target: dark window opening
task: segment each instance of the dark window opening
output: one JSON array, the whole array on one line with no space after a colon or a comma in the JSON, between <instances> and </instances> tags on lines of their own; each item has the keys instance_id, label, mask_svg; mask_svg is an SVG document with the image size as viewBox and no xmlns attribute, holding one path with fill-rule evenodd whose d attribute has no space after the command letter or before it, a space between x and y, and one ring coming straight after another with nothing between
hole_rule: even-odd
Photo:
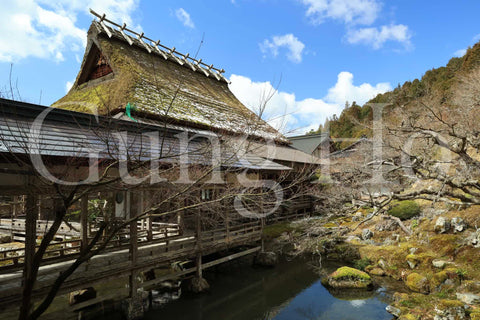
<instances>
[{"instance_id":1,"label":"dark window opening","mask_svg":"<svg viewBox=\"0 0 480 320\"><path fill-rule=\"evenodd\" d=\"M98 52L95 58L96 63L92 66L92 69L87 79L87 81L97 79L107 75L113 72L113 71L107 61L103 54L100 52Z\"/></svg>"},{"instance_id":2,"label":"dark window opening","mask_svg":"<svg viewBox=\"0 0 480 320\"><path fill-rule=\"evenodd\" d=\"M106 58L96 45L93 43L89 52L78 82L78 85L80 85L91 80L98 79L110 74L114 72L113 71L108 62Z\"/></svg>"}]
</instances>

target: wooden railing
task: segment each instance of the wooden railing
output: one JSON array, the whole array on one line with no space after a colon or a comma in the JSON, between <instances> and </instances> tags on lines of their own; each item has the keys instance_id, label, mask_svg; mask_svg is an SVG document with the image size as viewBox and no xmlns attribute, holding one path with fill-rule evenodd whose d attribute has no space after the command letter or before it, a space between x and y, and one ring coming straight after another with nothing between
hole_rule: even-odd
<instances>
[{"instance_id":1,"label":"wooden railing","mask_svg":"<svg viewBox=\"0 0 480 320\"><path fill-rule=\"evenodd\" d=\"M171 223L151 222L147 222L140 220L137 223L137 235L139 251L143 245L157 244L161 244L164 250L168 252L194 247L199 244L194 235L183 235L179 225ZM226 243L245 236L261 233L262 229L260 220L256 220L248 223L244 220L231 220L221 228L210 230L202 230L200 239L202 245L206 245L210 242L222 241ZM82 247L82 241L78 236L74 239L52 243L47 250L42 265L74 258L79 255ZM312 204L308 199L298 199L293 202L279 209L279 213L269 216L264 220L268 224L284 221L289 221L301 218L310 212ZM24 259L24 248L17 248L0 251L0 270L12 268L17 268L23 265ZM128 248L130 244L130 230L124 227L107 245L104 251L107 252ZM87 238L89 242L94 238L92 236L97 229L95 227L90 229L90 237ZM24 226L24 221L18 220L13 221L15 226ZM41 226L45 227L44 223L39 222L36 227ZM102 240L101 237L99 246ZM151 227L147 225L150 223Z\"/></svg>"},{"instance_id":2,"label":"wooden railing","mask_svg":"<svg viewBox=\"0 0 480 320\"><path fill-rule=\"evenodd\" d=\"M48 263L73 258L80 253L82 246L82 240L79 238L58 242L53 242L48 248L42 261ZM140 244L161 242L168 238L179 236L180 232L179 226L175 224L152 222L152 231L151 240L148 240L149 230L138 230L138 243ZM17 248L0 251L0 270L9 268L22 266L24 261L24 248ZM125 229L116 234L114 239L106 246L105 251L110 251L128 247L130 239L130 235L129 230ZM93 237L88 237L88 241L92 241ZM37 244L37 251L39 247ZM102 239L100 239L100 245Z\"/></svg>"}]
</instances>

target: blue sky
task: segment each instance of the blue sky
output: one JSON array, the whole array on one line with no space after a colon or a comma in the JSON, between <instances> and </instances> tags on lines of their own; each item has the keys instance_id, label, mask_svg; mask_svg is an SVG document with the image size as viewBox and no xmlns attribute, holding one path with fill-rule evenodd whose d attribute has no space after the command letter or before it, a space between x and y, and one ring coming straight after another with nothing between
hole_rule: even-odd
<instances>
[{"instance_id":1,"label":"blue sky","mask_svg":"<svg viewBox=\"0 0 480 320\"><path fill-rule=\"evenodd\" d=\"M218 0L213 1L77 0L18 0L12 1L0 0L0 87L4 93L9 90L9 70L13 62L13 82L17 84L22 100L49 105L64 95L76 76L83 56L87 30L93 17L88 12L88 7L116 21L122 22L169 46L175 46L180 52L196 54L203 36L204 39L197 58L226 70L225 74L231 81L231 89L241 101L255 111L261 103L261 97L273 93L263 116L281 131L301 133L317 126L328 116L341 112L345 101L363 103L378 93L386 91L405 81L420 77L426 70L446 64L451 56L462 55L464 50L480 39L480 27L477 16L480 11L480 1L464 0L460 2L436 0Z\"/></svg>"}]
</instances>

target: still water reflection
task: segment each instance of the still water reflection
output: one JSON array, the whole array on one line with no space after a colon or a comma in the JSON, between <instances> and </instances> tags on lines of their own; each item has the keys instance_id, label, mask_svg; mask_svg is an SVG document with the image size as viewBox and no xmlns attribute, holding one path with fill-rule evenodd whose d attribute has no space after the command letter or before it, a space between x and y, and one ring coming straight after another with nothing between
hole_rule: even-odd
<instances>
[{"instance_id":1,"label":"still water reflection","mask_svg":"<svg viewBox=\"0 0 480 320\"><path fill-rule=\"evenodd\" d=\"M284 263L273 269L243 268L221 273L210 274L207 278L211 286L210 293L199 295L184 294L178 299L150 311L146 315L145 319L206 320L233 320L264 319L287 320L295 319L304 320L355 320L359 319L380 320L393 318L385 311L389 298L388 291L382 288L368 292L363 291L357 292L348 291L330 292L321 284L318 274L310 267L306 261L293 261ZM332 271L336 266L331 265L326 267L328 272Z\"/></svg>"}]
</instances>

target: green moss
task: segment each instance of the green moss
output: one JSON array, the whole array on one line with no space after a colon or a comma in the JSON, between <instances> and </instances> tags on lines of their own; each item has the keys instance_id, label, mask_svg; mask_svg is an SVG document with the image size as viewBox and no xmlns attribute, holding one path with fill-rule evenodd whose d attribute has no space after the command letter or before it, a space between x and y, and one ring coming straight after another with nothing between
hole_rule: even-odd
<instances>
[{"instance_id":1,"label":"green moss","mask_svg":"<svg viewBox=\"0 0 480 320\"><path fill-rule=\"evenodd\" d=\"M414 263L417 265L429 266L435 257L436 256L430 253L420 253L418 254L410 254L406 256L406 260Z\"/></svg>"},{"instance_id":2,"label":"green moss","mask_svg":"<svg viewBox=\"0 0 480 320\"><path fill-rule=\"evenodd\" d=\"M441 300L440 300L436 307L442 310L451 308L462 307L464 306L464 303L458 300L452 300L443 299Z\"/></svg>"},{"instance_id":3,"label":"green moss","mask_svg":"<svg viewBox=\"0 0 480 320\"><path fill-rule=\"evenodd\" d=\"M355 268L360 270L365 271L366 267L370 265L371 264L371 260L367 258L364 258L357 260L354 262L354 266Z\"/></svg>"},{"instance_id":4,"label":"green moss","mask_svg":"<svg viewBox=\"0 0 480 320\"><path fill-rule=\"evenodd\" d=\"M322 227L327 228L331 228L338 227L338 225L332 222L328 222L330 223L327 223L323 225L322 226Z\"/></svg>"},{"instance_id":5,"label":"green moss","mask_svg":"<svg viewBox=\"0 0 480 320\"><path fill-rule=\"evenodd\" d=\"M470 319L473 320L480 320L480 310L476 310L471 313L470 314Z\"/></svg>"},{"instance_id":6,"label":"green moss","mask_svg":"<svg viewBox=\"0 0 480 320\"><path fill-rule=\"evenodd\" d=\"M360 270L355 269L350 267L342 267L337 269L334 273L332 273L331 277L336 280L359 280L370 281L371 277L366 273Z\"/></svg>"},{"instance_id":7,"label":"green moss","mask_svg":"<svg viewBox=\"0 0 480 320\"><path fill-rule=\"evenodd\" d=\"M457 247L458 247L457 240L457 236L448 234L442 234L440 235L435 235L430 238L430 244L431 250L435 252L440 256L453 256Z\"/></svg>"},{"instance_id":8,"label":"green moss","mask_svg":"<svg viewBox=\"0 0 480 320\"><path fill-rule=\"evenodd\" d=\"M402 201L394 203L390 208L388 211L388 214L399 218L402 220L406 220L411 218L419 214L420 212L420 208L418 204L414 201L410 200L405 200L407 201Z\"/></svg>"},{"instance_id":9,"label":"green moss","mask_svg":"<svg viewBox=\"0 0 480 320\"><path fill-rule=\"evenodd\" d=\"M412 273L408 275L405 283L409 289L415 292L424 293L428 293L430 290L429 283L428 279L424 276L417 273Z\"/></svg>"},{"instance_id":10,"label":"green moss","mask_svg":"<svg viewBox=\"0 0 480 320\"><path fill-rule=\"evenodd\" d=\"M448 274L444 271L440 271L442 272L435 273L430 281L431 285L432 288L436 288L438 287L449 278Z\"/></svg>"}]
</instances>

